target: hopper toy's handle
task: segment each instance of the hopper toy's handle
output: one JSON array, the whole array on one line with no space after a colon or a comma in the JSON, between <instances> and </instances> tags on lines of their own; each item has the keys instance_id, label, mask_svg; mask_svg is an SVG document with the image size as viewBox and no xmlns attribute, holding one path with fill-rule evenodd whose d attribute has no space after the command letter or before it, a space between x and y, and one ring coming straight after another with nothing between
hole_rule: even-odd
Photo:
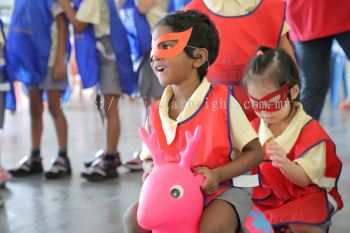
<instances>
[{"instance_id":1,"label":"hopper toy's handle","mask_svg":"<svg viewBox=\"0 0 350 233\"><path fill-rule=\"evenodd\" d=\"M156 130L153 130L150 136L147 131L142 127L139 129L139 133L144 143L146 144L152 155L153 160L154 164L155 167L159 166L165 163L164 160L164 152L161 150L159 145L157 141L157 134Z\"/></svg>"},{"instance_id":2,"label":"hopper toy's handle","mask_svg":"<svg viewBox=\"0 0 350 233\"><path fill-rule=\"evenodd\" d=\"M190 168L192 164L193 159L195 156L198 150L199 144L202 139L203 135L203 130L201 126L197 126L193 135L188 131L187 130L185 134L186 138L186 146L185 150L180 152L181 158L180 166L187 167L185 168Z\"/></svg>"}]
</instances>

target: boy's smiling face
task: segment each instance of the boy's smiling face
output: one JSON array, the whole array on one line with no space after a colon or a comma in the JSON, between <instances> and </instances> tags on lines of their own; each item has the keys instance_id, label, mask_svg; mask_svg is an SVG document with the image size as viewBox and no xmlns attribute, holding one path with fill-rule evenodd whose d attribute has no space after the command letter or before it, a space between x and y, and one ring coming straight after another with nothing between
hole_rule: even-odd
<instances>
[{"instance_id":1,"label":"boy's smiling face","mask_svg":"<svg viewBox=\"0 0 350 233\"><path fill-rule=\"evenodd\" d=\"M173 32L169 26L163 25L158 25L153 32L152 37L153 41L153 45L151 53L151 65L153 70L157 76L160 83L164 86L168 85L177 84L191 76L191 72L192 73L196 74L196 67L193 66L193 59L191 58L182 50L176 52L173 48L186 47L189 37L187 38L185 34L186 32L181 32L177 35L179 36L178 40L166 40L162 41L162 39L157 40L163 36L168 35ZM167 58L163 58L156 55L167 54ZM166 50L170 50L168 54ZM159 42L156 45L155 41Z\"/></svg>"}]
</instances>

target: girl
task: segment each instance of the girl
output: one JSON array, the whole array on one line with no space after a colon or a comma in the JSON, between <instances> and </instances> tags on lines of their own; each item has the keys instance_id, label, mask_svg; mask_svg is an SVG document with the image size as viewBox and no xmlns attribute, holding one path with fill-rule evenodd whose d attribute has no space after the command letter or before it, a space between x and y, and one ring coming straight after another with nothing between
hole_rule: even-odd
<instances>
[{"instance_id":1,"label":"girl","mask_svg":"<svg viewBox=\"0 0 350 233\"><path fill-rule=\"evenodd\" d=\"M251 59L244 74L243 83L246 88L254 110L260 119L253 120L252 124L259 136L260 141L265 150L265 158L259 169L262 175L262 186L254 189L253 196L255 203L265 214L274 226L289 226L293 232L326 232L330 224L330 218L336 211L341 209L343 204L336 186L341 170L341 162L335 152L335 146L331 139L323 129L318 122L305 113L299 101L300 79L298 69L292 58L282 49L269 49L264 47L259 49L257 55Z\"/></svg>"},{"instance_id":2,"label":"girl","mask_svg":"<svg viewBox=\"0 0 350 233\"><path fill-rule=\"evenodd\" d=\"M204 175L205 180L201 187L205 195L205 205L201 219L200 226L200 232L223 232L232 233L241 228L253 206L247 189L232 187L232 178L250 171L254 166L259 164L262 158L262 149L242 109L235 98L230 95L232 91L228 87L221 85L212 86L205 77L209 65L215 61L219 48L219 42L218 33L212 21L205 15L196 11L180 11L166 16L158 22L152 35L151 65L161 84L167 86L159 103L151 104L147 127L149 131L158 130L158 142L162 150L166 152L166 160L170 162L179 162L179 157L171 151L179 151L184 145L185 131L189 130L192 134L197 125L202 125L205 136L193 168L195 173ZM126 232L147 232L139 227L136 220L138 203L136 202L129 209L124 216ZM140 156L145 160L152 158L145 146Z\"/></svg>"}]
</instances>

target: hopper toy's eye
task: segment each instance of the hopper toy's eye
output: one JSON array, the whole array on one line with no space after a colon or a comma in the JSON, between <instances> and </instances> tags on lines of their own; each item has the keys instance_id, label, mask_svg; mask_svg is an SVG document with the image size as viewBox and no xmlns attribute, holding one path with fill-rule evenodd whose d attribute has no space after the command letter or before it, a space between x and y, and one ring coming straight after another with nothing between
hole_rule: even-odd
<instances>
[{"instance_id":1,"label":"hopper toy's eye","mask_svg":"<svg viewBox=\"0 0 350 233\"><path fill-rule=\"evenodd\" d=\"M170 189L170 193L172 197L177 199L182 197L184 193L184 192L183 188L179 185L173 185Z\"/></svg>"}]
</instances>

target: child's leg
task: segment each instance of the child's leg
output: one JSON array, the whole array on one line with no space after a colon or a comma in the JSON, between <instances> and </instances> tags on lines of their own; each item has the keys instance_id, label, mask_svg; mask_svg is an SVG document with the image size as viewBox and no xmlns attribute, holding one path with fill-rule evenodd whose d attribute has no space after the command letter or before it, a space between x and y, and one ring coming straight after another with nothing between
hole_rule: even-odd
<instances>
[{"instance_id":1,"label":"child's leg","mask_svg":"<svg viewBox=\"0 0 350 233\"><path fill-rule=\"evenodd\" d=\"M41 139L43 128L43 110L42 95L42 91L40 90L30 90L29 93L30 108L31 126L31 135L32 149L40 149Z\"/></svg>"},{"instance_id":2,"label":"child's leg","mask_svg":"<svg viewBox=\"0 0 350 233\"><path fill-rule=\"evenodd\" d=\"M58 142L59 146L59 150L57 158L52 162L51 166L45 173L45 177L48 179L56 179L71 175L71 168L69 159L67 155L67 123L66 118L62 110L61 105L61 97L62 91L48 91L48 103L49 111L54 121Z\"/></svg>"},{"instance_id":3,"label":"child's leg","mask_svg":"<svg viewBox=\"0 0 350 233\"><path fill-rule=\"evenodd\" d=\"M321 227L316 226L301 224L296 224L294 225L290 225L290 229L291 228L293 233L326 233L327 231L320 228Z\"/></svg>"},{"instance_id":4,"label":"child's leg","mask_svg":"<svg viewBox=\"0 0 350 233\"><path fill-rule=\"evenodd\" d=\"M21 160L19 166L9 170L9 173L14 176L20 177L25 176L42 173L43 170L40 155L41 157L40 150L41 139L43 127L43 120L42 116L43 112L42 91L35 87L28 91L29 95L30 107L31 129L31 146L32 146L30 155Z\"/></svg>"},{"instance_id":5,"label":"child's leg","mask_svg":"<svg viewBox=\"0 0 350 233\"><path fill-rule=\"evenodd\" d=\"M137 220L137 219L138 200L131 205L125 213L123 218L124 224L124 228L126 233L151 233L151 231L148 231L143 229L138 225Z\"/></svg>"},{"instance_id":6,"label":"child's leg","mask_svg":"<svg viewBox=\"0 0 350 233\"><path fill-rule=\"evenodd\" d=\"M48 91L48 103L49 111L54 121L57 136L58 140L59 148L60 151L64 151L67 150L67 123L66 118L62 110L61 105L61 92L59 91Z\"/></svg>"},{"instance_id":7,"label":"child's leg","mask_svg":"<svg viewBox=\"0 0 350 233\"><path fill-rule=\"evenodd\" d=\"M116 154L116 149L119 141L120 133L120 121L118 109L119 107L119 102L120 96L118 95L104 95L104 108L105 114L107 121L107 130L106 134L107 142L106 149L107 153L114 154Z\"/></svg>"},{"instance_id":8,"label":"child's leg","mask_svg":"<svg viewBox=\"0 0 350 233\"><path fill-rule=\"evenodd\" d=\"M204 210L200 222L200 233L233 233L237 231L240 225L238 216L234 207L229 203L225 201L216 199L211 202Z\"/></svg>"},{"instance_id":9,"label":"child's leg","mask_svg":"<svg viewBox=\"0 0 350 233\"><path fill-rule=\"evenodd\" d=\"M118 144L120 132L120 121L118 112L119 102L120 96L116 94L115 95L109 94L104 94L104 105L105 115L107 120L106 135L106 152L100 157L95 160L89 167L87 172L83 172L81 176L91 181L101 181L112 178L116 178L118 175L116 168L121 165L120 158L119 154L116 149Z\"/></svg>"}]
</instances>

